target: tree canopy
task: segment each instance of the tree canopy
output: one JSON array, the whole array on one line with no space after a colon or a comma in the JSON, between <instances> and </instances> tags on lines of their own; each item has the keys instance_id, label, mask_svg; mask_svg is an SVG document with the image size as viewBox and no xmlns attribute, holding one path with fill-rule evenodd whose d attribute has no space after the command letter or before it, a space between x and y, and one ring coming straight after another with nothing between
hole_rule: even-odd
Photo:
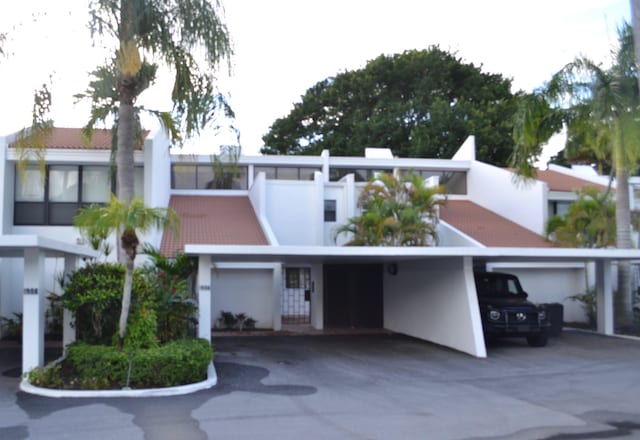
<instances>
[{"instance_id":1,"label":"tree canopy","mask_svg":"<svg viewBox=\"0 0 640 440\"><path fill-rule=\"evenodd\" d=\"M366 147L385 146L391 148L395 156L411 157L450 158L469 135L475 135L478 159L499 165L505 165L513 147L512 132L512 117L517 107L518 96L511 93L511 81L498 74L485 73L478 67L464 62L455 55L434 47L424 50L413 50L393 55L382 55L371 61L363 69L343 72L319 82L307 90L290 114L275 121L263 139L265 145L260 152L267 154L318 154L326 148L334 155L362 155Z\"/></svg>"}]
</instances>

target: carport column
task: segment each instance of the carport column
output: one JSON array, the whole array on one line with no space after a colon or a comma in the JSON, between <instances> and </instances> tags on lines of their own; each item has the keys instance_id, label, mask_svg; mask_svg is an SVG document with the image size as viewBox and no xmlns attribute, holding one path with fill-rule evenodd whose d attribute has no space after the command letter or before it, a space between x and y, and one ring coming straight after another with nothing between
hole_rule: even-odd
<instances>
[{"instance_id":1,"label":"carport column","mask_svg":"<svg viewBox=\"0 0 640 440\"><path fill-rule=\"evenodd\" d=\"M281 330L282 322L282 318L281 314L282 308L281 302L283 285L282 280L282 264L278 263L273 265L273 276L272 291L273 323L272 323L274 332Z\"/></svg>"},{"instance_id":2,"label":"carport column","mask_svg":"<svg viewBox=\"0 0 640 440\"><path fill-rule=\"evenodd\" d=\"M44 305L45 291L44 279L45 265L45 257L43 252L36 248L24 249L23 314L22 371L27 372L36 367L44 365L45 309Z\"/></svg>"},{"instance_id":3,"label":"carport column","mask_svg":"<svg viewBox=\"0 0 640 440\"><path fill-rule=\"evenodd\" d=\"M198 337L205 339L211 342L211 331L212 327L211 314L211 307L212 303L211 298L211 257L208 255L200 255L198 258L198 296L199 304Z\"/></svg>"},{"instance_id":4,"label":"carport column","mask_svg":"<svg viewBox=\"0 0 640 440\"><path fill-rule=\"evenodd\" d=\"M66 352L66 347L76 340L76 332L74 326L74 319L72 311L65 308L63 311L63 346ZM73 255L65 255L64 260L64 270L63 275L65 282L69 275L73 272L76 267L78 258Z\"/></svg>"},{"instance_id":5,"label":"carport column","mask_svg":"<svg viewBox=\"0 0 640 440\"><path fill-rule=\"evenodd\" d=\"M595 262L596 282L597 317L597 332L609 335L613 334L613 300L612 285L611 264L610 260L599 260Z\"/></svg>"}]
</instances>

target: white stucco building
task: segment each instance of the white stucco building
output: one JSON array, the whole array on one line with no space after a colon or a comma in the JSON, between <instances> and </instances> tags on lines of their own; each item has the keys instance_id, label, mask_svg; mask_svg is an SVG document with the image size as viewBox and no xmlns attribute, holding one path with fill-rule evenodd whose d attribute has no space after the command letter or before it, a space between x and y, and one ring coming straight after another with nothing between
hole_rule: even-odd
<instances>
[{"instance_id":1,"label":"white stucco building","mask_svg":"<svg viewBox=\"0 0 640 440\"><path fill-rule=\"evenodd\" d=\"M482 357L486 355L473 278L474 266L517 273L533 302L559 302L565 306L565 321L585 320L581 307L566 297L585 291L584 264L591 264L599 298L599 331L612 333L611 269L619 259L640 260L638 251L563 249L551 246L542 236L549 213L559 212L572 200L574 188L598 182L550 169L529 185L517 184L511 171L476 161L473 137L468 139L451 160L394 158L387 149L370 149L365 157L333 157L326 151L319 156L240 156L235 164L220 168L209 156L170 155L168 142L161 133L147 135L143 148L135 152L136 190L149 206L174 208L182 218L180 236L157 232L144 238L168 255L183 251L199 257L198 290L200 305L199 336L209 338L221 310L250 315L258 327L279 330L284 325L308 325L318 329L334 327L373 327L404 333ZM88 147L81 142L80 130L56 128L46 142L45 171L36 163L28 164L23 175L18 170L18 153L11 147L12 137L0 138L0 182L4 183L0 211L2 237L32 236L74 245L73 252L83 250L81 237L71 225L75 209L87 203L106 202L113 188L109 168L111 138L108 131L98 131ZM347 237L335 237L336 228L358 213L357 202L359 190L368 178L378 172L404 172L417 171L432 183L446 186L449 201L440 213L438 246L425 248L362 248L341 246ZM8 316L25 308L26 265L21 255L0 254L0 316ZM56 274L65 269L64 257L51 257L42 262L41 291L57 291Z\"/></svg>"}]
</instances>

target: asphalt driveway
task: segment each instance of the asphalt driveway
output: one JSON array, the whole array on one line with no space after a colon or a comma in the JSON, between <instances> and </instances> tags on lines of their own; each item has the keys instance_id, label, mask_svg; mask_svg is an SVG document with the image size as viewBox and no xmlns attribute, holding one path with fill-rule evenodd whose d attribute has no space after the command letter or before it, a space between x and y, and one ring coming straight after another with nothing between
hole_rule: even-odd
<instances>
[{"instance_id":1,"label":"asphalt driveway","mask_svg":"<svg viewBox=\"0 0 640 440\"><path fill-rule=\"evenodd\" d=\"M218 387L187 396L135 399L49 399L18 392L17 378L4 373L14 371L20 355L3 346L0 353L0 439L218 439L252 439L261 438L298 439L563 439L640 438L640 341L605 337L567 330L545 348L530 348L524 340L499 342L489 347L489 359L478 359L425 342L398 335L238 337L216 339Z\"/></svg>"}]
</instances>

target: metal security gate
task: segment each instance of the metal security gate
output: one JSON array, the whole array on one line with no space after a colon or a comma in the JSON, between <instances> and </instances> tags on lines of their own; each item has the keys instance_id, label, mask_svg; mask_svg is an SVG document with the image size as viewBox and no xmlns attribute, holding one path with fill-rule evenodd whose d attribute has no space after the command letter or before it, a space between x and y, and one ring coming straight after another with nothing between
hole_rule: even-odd
<instances>
[{"instance_id":1,"label":"metal security gate","mask_svg":"<svg viewBox=\"0 0 640 440\"><path fill-rule=\"evenodd\" d=\"M281 313L282 317L282 324L310 324L310 307L311 283L310 268L300 267L287 267L285 270Z\"/></svg>"}]
</instances>

